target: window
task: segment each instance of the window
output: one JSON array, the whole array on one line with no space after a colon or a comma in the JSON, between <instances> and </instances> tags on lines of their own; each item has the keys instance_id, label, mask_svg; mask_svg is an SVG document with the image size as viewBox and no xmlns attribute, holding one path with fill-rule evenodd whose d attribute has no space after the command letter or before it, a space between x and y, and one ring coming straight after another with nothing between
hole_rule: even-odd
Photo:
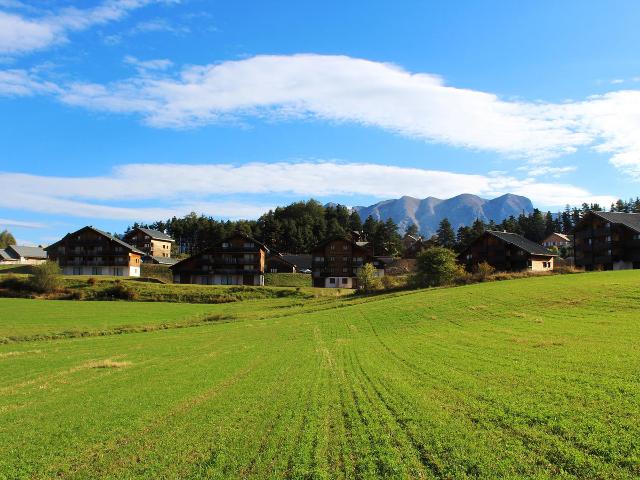
<instances>
[{"instance_id":1,"label":"window","mask_svg":"<svg viewBox=\"0 0 640 480\"><path fill-rule=\"evenodd\" d=\"M346 250L344 251L348 250L349 246L346 244L343 245L343 250Z\"/></svg>"},{"instance_id":2,"label":"window","mask_svg":"<svg viewBox=\"0 0 640 480\"><path fill-rule=\"evenodd\" d=\"M245 242L244 245L245 248L253 248L255 246L253 242Z\"/></svg>"},{"instance_id":3,"label":"window","mask_svg":"<svg viewBox=\"0 0 640 480\"><path fill-rule=\"evenodd\" d=\"M342 272L344 273L348 273L348 269L347 267L343 267Z\"/></svg>"},{"instance_id":4,"label":"window","mask_svg":"<svg viewBox=\"0 0 640 480\"><path fill-rule=\"evenodd\" d=\"M222 248L229 248L229 243L227 242L223 242L222 244Z\"/></svg>"},{"instance_id":5,"label":"window","mask_svg":"<svg viewBox=\"0 0 640 480\"><path fill-rule=\"evenodd\" d=\"M612 239L611 235L607 235L605 239L607 243L608 242L611 242L612 240Z\"/></svg>"},{"instance_id":6,"label":"window","mask_svg":"<svg viewBox=\"0 0 640 480\"><path fill-rule=\"evenodd\" d=\"M82 275L82 268L80 267L74 267L73 270L73 275Z\"/></svg>"},{"instance_id":7,"label":"window","mask_svg":"<svg viewBox=\"0 0 640 480\"><path fill-rule=\"evenodd\" d=\"M342 278L342 284L347 284L348 282L348 278Z\"/></svg>"},{"instance_id":8,"label":"window","mask_svg":"<svg viewBox=\"0 0 640 480\"><path fill-rule=\"evenodd\" d=\"M335 250L335 245L333 244L330 245L330 250Z\"/></svg>"},{"instance_id":9,"label":"window","mask_svg":"<svg viewBox=\"0 0 640 480\"><path fill-rule=\"evenodd\" d=\"M612 251L613 250L609 249L607 251L607 256L611 256L612 255Z\"/></svg>"},{"instance_id":10,"label":"window","mask_svg":"<svg viewBox=\"0 0 640 480\"><path fill-rule=\"evenodd\" d=\"M329 278L329 282L330 284L334 284L336 283L336 279L334 278Z\"/></svg>"},{"instance_id":11,"label":"window","mask_svg":"<svg viewBox=\"0 0 640 480\"><path fill-rule=\"evenodd\" d=\"M102 271L103 271L102 267L93 267L92 270L92 275L102 275Z\"/></svg>"},{"instance_id":12,"label":"window","mask_svg":"<svg viewBox=\"0 0 640 480\"><path fill-rule=\"evenodd\" d=\"M277 273L278 271L278 269L276 268L271 268L270 271L272 273Z\"/></svg>"},{"instance_id":13,"label":"window","mask_svg":"<svg viewBox=\"0 0 640 480\"><path fill-rule=\"evenodd\" d=\"M640 240L640 233L636 233L638 234L634 234L633 239L636 240Z\"/></svg>"},{"instance_id":14,"label":"window","mask_svg":"<svg viewBox=\"0 0 640 480\"><path fill-rule=\"evenodd\" d=\"M331 262L335 262L335 257L331 256L333 257L329 257L329 261Z\"/></svg>"},{"instance_id":15,"label":"window","mask_svg":"<svg viewBox=\"0 0 640 480\"><path fill-rule=\"evenodd\" d=\"M253 266L251 265L244 265L244 270L247 271L253 270Z\"/></svg>"},{"instance_id":16,"label":"window","mask_svg":"<svg viewBox=\"0 0 640 480\"><path fill-rule=\"evenodd\" d=\"M587 241L587 245L591 246L593 242L592 238L588 238Z\"/></svg>"},{"instance_id":17,"label":"window","mask_svg":"<svg viewBox=\"0 0 640 480\"><path fill-rule=\"evenodd\" d=\"M473 255L471 254L467 254L466 257L467 260L471 260L473 259Z\"/></svg>"},{"instance_id":18,"label":"window","mask_svg":"<svg viewBox=\"0 0 640 480\"><path fill-rule=\"evenodd\" d=\"M114 275L117 276L123 276L123 269L121 268L114 268Z\"/></svg>"}]
</instances>

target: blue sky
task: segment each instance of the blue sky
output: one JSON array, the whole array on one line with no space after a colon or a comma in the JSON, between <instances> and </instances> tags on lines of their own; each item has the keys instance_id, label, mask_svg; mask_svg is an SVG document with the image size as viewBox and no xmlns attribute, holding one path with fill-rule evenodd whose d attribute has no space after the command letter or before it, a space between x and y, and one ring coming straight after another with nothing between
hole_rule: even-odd
<instances>
[{"instance_id":1,"label":"blue sky","mask_svg":"<svg viewBox=\"0 0 640 480\"><path fill-rule=\"evenodd\" d=\"M566 205L640 195L640 28L640 5L636 2L561 2L293 1L109 0L86 2L0 0L0 228L9 228L22 243L50 243L67 232L88 224L118 232L134 221L149 221L195 211L222 218L254 218L270 207L309 197L359 206L402 195L448 197L467 192L490 198L508 192L529 196L538 207L556 209Z\"/></svg>"}]
</instances>

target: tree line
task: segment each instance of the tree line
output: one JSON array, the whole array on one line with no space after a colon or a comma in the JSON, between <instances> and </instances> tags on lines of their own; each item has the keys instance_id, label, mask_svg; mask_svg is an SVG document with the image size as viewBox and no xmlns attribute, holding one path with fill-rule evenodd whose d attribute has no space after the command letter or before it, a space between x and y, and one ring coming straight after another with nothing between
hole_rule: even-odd
<instances>
[{"instance_id":1,"label":"tree line","mask_svg":"<svg viewBox=\"0 0 640 480\"><path fill-rule=\"evenodd\" d=\"M191 213L181 218L174 217L165 221L159 221L147 224L137 222L127 228L125 234L137 227L148 228L162 231L172 236L176 241L174 254L194 254L214 245L235 232L240 231L264 243L276 251L290 253L309 253L314 246L330 236L355 236L354 232L360 232L360 240L372 242L376 253L400 254L401 248L401 239L397 224L390 219L382 221L369 217L363 221L358 213L343 205L323 205L314 199L295 203L269 211L256 220L221 221L209 216Z\"/></svg>"},{"instance_id":2,"label":"tree line","mask_svg":"<svg viewBox=\"0 0 640 480\"><path fill-rule=\"evenodd\" d=\"M176 239L174 255L193 254L212 246L235 232L240 231L264 243L276 251L290 253L309 253L314 246L326 238L334 236L353 236L355 232L360 232L360 240L372 242L376 254L398 255L402 253L401 233L419 234L416 225L408 225L404 232L399 232L397 224L391 219L377 220L370 216L363 221L358 213L343 205L324 205L312 199L294 203L268 211L256 220L221 221L209 216L192 213L180 218L174 217L165 221L157 221L149 224L135 223L127 229L125 233L136 227L150 228L165 232ZM498 223L493 221L487 222L477 219L471 225L460 227L456 232L447 218L442 220L432 240L440 245L460 252L486 230L496 230L519 234L539 244L552 232L570 234L581 217L588 211L604 211L600 204L584 204L579 207L568 206L562 211L554 213L534 209L532 213L509 217ZM619 200L611 206L610 211L640 213L640 198L627 201Z\"/></svg>"}]
</instances>

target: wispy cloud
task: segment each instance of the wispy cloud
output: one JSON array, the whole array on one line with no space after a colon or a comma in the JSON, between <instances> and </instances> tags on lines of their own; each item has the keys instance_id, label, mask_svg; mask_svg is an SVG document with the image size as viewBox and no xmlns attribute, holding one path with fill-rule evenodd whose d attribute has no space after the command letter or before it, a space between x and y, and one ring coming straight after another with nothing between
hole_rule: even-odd
<instances>
[{"instance_id":1,"label":"wispy cloud","mask_svg":"<svg viewBox=\"0 0 640 480\"><path fill-rule=\"evenodd\" d=\"M19 54L29 52L67 41L67 35L71 32L82 31L94 26L120 20L131 11L145 6L151 3L166 2L168 0L107 0L94 8L80 9L73 7L66 8L54 13L49 12L36 16L0 11L0 54ZM4 0L0 8L19 7L23 5L19 2L8 2Z\"/></svg>"},{"instance_id":2,"label":"wispy cloud","mask_svg":"<svg viewBox=\"0 0 640 480\"><path fill-rule=\"evenodd\" d=\"M429 196L447 198L463 193L472 193L487 197L511 193L527 196L539 205L552 207L585 202L610 203L614 198L606 196L596 196L585 190L569 184L541 182L530 179L520 179L503 174L479 175L371 164L320 161L316 162L283 162L272 164L254 163L237 166L227 164L205 165L161 164L133 164L120 166L108 175L96 177L51 177L12 173L0 173L0 186L5 193L0 198L0 207L29 211L85 217L135 220L139 219L152 220L195 211L223 217L256 217L272 206L272 195L299 197L366 196L380 199L409 195L422 198ZM267 201L247 204L225 198L240 194L251 194L255 197L264 196ZM137 201L139 205L149 201L160 206L152 208L125 206ZM154 189L139 188L141 178Z\"/></svg>"},{"instance_id":3,"label":"wispy cloud","mask_svg":"<svg viewBox=\"0 0 640 480\"><path fill-rule=\"evenodd\" d=\"M226 121L240 117L307 118L364 124L386 129L403 135L465 148L485 150L539 161L574 152L582 146L611 154L612 164L640 179L640 90L625 90L592 97L582 101L556 104L504 100L493 94L449 86L439 77L427 74L413 74L393 65L341 56L295 55L291 56L263 56L211 65L185 67L176 76L160 72L152 76L147 70L141 75L111 84L71 83L55 93L64 103L104 111L139 114L151 126L181 128Z\"/></svg>"},{"instance_id":4,"label":"wispy cloud","mask_svg":"<svg viewBox=\"0 0 640 480\"><path fill-rule=\"evenodd\" d=\"M0 218L0 228L13 227L27 228L32 229L37 229L44 228L47 226L41 223L31 222Z\"/></svg>"},{"instance_id":5,"label":"wispy cloud","mask_svg":"<svg viewBox=\"0 0 640 480\"><path fill-rule=\"evenodd\" d=\"M527 172L528 175L534 177L547 176L551 176L556 178L565 174L573 172L577 170L577 166L570 166L556 167L548 165L539 165L537 166L527 166L521 167L517 170Z\"/></svg>"},{"instance_id":6,"label":"wispy cloud","mask_svg":"<svg viewBox=\"0 0 640 480\"><path fill-rule=\"evenodd\" d=\"M76 82L59 85L57 89L27 71L33 89L51 93L64 103L93 110L139 115L149 125L160 128L189 128L247 118L286 120L291 119L313 119L334 122L347 122L376 127L410 137L469 149L482 150L522 159L535 166L549 165L550 160L586 148L607 154L612 164L626 174L640 181L640 90L621 90L564 103L549 103L504 100L495 94L450 86L436 75L409 72L395 65L347 57L303 54L288 56L262 56L201 66L188 66L178 70L162 71L169 61L162 59L155 69L136 59L139 72L136 76L109 84ZM12 82L0 83L0 94L27 94Z\"/></svg>"}]
</instances>

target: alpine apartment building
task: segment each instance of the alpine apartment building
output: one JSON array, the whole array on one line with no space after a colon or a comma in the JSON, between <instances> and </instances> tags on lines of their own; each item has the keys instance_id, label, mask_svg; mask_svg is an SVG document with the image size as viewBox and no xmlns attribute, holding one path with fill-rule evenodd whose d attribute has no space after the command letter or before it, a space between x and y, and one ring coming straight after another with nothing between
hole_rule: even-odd
<instances>
[{"instance_id":1,"label":"alpine apartment building","mask_svg":"<svg viewBox=\"0 0 640 480\"><path fill-rule=\"evenodd\" d=\"M254 239L242 233L237 233L220 242L214 246L175 264L170 267L173 273L174 283L212 285L251 285L260 286L264 285L264 277L267 255L270 251L266 246Z\"/></svg>"},{"instance_id":2,"label":"alpine apartment building","mask_svg":"<svg viewBox=\"0 0 640 480\"><path fill-rule=\"evenodd\" d=\"M586 214L574 228L574 238L575 264L589 271L596 270L612 270L635 269L640 268L640 214L634 213L606 212L597 212L593 211Z\"/></svg>"},{"instance_id":3,"label":"alpine apartment building","mask_svg":"<svg viewBox=\"0 0 640 480\"><path fill-rule=\"evenodd\" d=\"M58 262L64 275L110 275L128 277L140 277L141 260L144 252L116 237L91 226L87 226L77 231L68 234L57 242L45 248L49 259Z\"/></svg>"}]
</instances>

